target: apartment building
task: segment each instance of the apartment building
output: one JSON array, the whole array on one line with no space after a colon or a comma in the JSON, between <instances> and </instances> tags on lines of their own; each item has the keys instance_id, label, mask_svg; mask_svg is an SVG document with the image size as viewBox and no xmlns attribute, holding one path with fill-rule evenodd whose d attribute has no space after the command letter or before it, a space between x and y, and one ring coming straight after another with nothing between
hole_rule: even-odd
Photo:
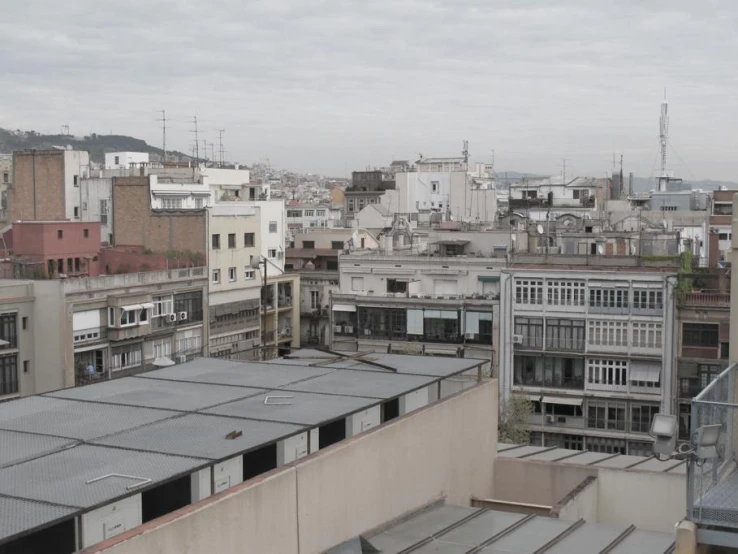
<instances>
[{"instance_id":1,"label":"apartment building","mask_svg":"<svg viewBox=\"0 0 738 554\"><path fill-rule=\"evenodd\" d=\"M505 402L514 394L523 395L532 401L534 408L530 421L533 444L610 453L650 455L652 448L648 433L653 415L657 413L675 413L677 333L674 296L677 275L663 271L632 268L610 268L594 265L569 266L564 268L539 266L534 268L518 267L503 270L501 284L502 303L500 318L510 323L500 328L500 390Z\"/></svg>"},{"instance_id":2,"label":"apartment building","mask_svg":"<svg viewBox=\"0 0 738 554\"><path fill-rule=\"evenodd\" d=\"M388 190L395 189L395 182L393 177L389 174L381 170L370 170L366 171L356 171L352 172L352 184L344 190L344 211L346 219L350 220L367 205L380 202L380 197Z\"/></svg>"},{"instance_id":3,"label":"apartment building","mask_svg":"<svg viewBox=\"0 0 738 554\"><path fill-rule=\"evenodd\" d=\"M733 204L733 194L737 191L733 190L720 190L713 192L709 222L711 232L718 234L719 246L719 261L723 263L729 261L729 256L732 246L732 226Z\"/></svg>"},{"instance_id":4,"label":"apartment building","mask_svg":"<svg viewBox=\"0 0 738 554\"><path fill-rule=\"evenodd\" d=\"M579 217L593 216L603 207L610 195L611 180L606 178L577 177L564 179L560 176L553 176L548 178L525 180L510 185L508 205L509 211L524 214L528 218L538 221L546 221L551 217L556 218L564 214L573 214Z\"/></svg>"},{"instance_id":5,"label":"apartment building","mask_svg":"<svg viewBox=\"0 0 738 554\"><path fill-rule=\"evenodd\" d=\"M258 359L260 338L260 291L262 284L262 273L252 266L252 260L260 256L261 225L259 210L251 205L234 202L216 204L208 210L208 250L210 326L210 352L212 356L236 359Z\"/></svg>"},{"instance_id":6,"label":"apartment building","mask_svg":"<svg viewBox=\"0 0 738 554\"><path fill-rule=\"evenodd\" d=\"M329 204L300 202L292 201L286 205L286 221L288 230L292 233L298 233L306 229L317 228L331 228L340 226L342 215L340 206L334 206Z\"/></svg>"},{"instance_id":7,"label":"apartment building","mask_svg":"<svg viewBox=\"0 0 738 554\"><path fill-rule=\"evenodd\" d=\"M396 250L391 253L354 253L341 255L339 267L340 291L331 296L331 346L336 350L393 352L432 355L470 357L488 360L494 374L498 366L500 315L500 272L505 266L505 258L483 257L463 255L415 255Z\"/></svg>"},{"instance_id":8,"label":"apartment building","mask_svg":"<svg viewBox=\"0 0 738 554\"><path fill-rule=\"evenodd\" d=\"M79 220L81 212L80 181L90 175L90 164L89 153L85 151L63 150L28 150L13 152L13 181L8 199L11 221L26 220Z\"/></svg>"}]
</instances>

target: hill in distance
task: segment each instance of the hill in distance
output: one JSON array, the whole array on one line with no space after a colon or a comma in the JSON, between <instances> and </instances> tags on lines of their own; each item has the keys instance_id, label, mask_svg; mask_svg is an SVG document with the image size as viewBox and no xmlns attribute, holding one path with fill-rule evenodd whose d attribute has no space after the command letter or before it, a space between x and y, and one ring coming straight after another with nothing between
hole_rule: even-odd
<instances>
[{"instance_id":1,"label":"hill in distance","mask_svg":"<svg viewBox=\"0 0 738 554\"><path fill-rule=\"evenodd\" d=\"M68 135L50 135L40 134L33 131L12 131L0 128L0 153L12 153L13 151L31 149L44 150L58 148L70 148L76 150L88 151L93 162L104 163L104 153L121 151L138 152L148 152L152 161L158 161L162 159L163 151L159 148L149 145L143 140L123 135L101 135L93 134L83 137ZM191 157L176 151L167 151L167 159L173 161L190 161Z\"/></svg>"}]
</instances>

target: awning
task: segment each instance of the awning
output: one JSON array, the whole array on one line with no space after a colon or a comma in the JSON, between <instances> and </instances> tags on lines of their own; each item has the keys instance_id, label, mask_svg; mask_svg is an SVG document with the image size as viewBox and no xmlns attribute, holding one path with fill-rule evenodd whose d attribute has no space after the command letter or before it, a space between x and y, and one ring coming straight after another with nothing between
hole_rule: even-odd
<instances>
[{"instance_id":1,"label":"awning","mask_svg":"<svg viewBox=\"0 0 738 554\"><path fill-rule=\"evenodd\" d=\"M630 381L653 382L658 382L660 379L661 366L658 364L650 364L634 362L631 362L629 379Z\"/></svg>"},{"instance_id":2,"label":"awning","mask_svg":"<svg viewBox=\"0 0 738 554\"><path fill-rule=\"evenodd\" d=\"M142 309L152 309L154 308L154 304L152 303L145 303L141 304L141 306Z\"/></svg>"},{"instance_id":3,"label":"awning","mask_svg":"<svg viewBox=\"0 0 738 554\"><path fill-rule=\"evenodd\" d=\"M334 304L332 308L334 312L335 311L352 312L356 312L357 310L356 306L354 305L338 304Z\"/></svg>"},{"instance_id":4,"label":"awning","mask_svg":"<svg viewBox=\"0 0 738 554\"><path fill-rule=\"evenodd\" d=\"M525 398L530 401L533 402L541 402L542 398L541 395L524 394L514 393L513 392L513 397L518 397Z\"/></svg>"},{"instance_id":5,"label":"awning","mask_svg":"<svg viewBox=\"0 0 738 554\"><path fill-rule=\"evenodd\" d=\"M131 305L123 306L120 308L124 311L137 311L142 309L144 307L140 304L134 304L136 305Z\"/></svg>"},{"instance_id":6,"label":"awning","mask_svg":"<svg viewBox=\"0 0 738 554\"><path fill-rule=\"evenodd\" d=\"M548 397L543 397L541 401L545 404L554 404L575 406L579 406L581 407L583 403L583 399L579 398Z\"/></svg>"},{"instance_id":7,"label":"awning","mask_svg":"<svg viewBox=\"0 0 738 554\"><path fill-rule=\"evenodd\" d=\"M501 281L500 280L500 276L489 276L482 275L478 276L478 281L481 282L489 282L493 283Z\"/></svg>"}]
</instances>

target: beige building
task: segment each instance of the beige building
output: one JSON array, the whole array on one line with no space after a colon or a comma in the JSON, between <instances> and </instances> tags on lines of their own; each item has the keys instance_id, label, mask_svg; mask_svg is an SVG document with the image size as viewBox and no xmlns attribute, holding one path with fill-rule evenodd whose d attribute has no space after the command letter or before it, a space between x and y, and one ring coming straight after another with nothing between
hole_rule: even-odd
<instances>
[{"instance_id":1,"label":"beige building","mask_svg":"<svg viewBox=\"0 0 738 554\"><path fill-rule=\"evenodd\" d=\"M8 198L7 200L8 189L12 187L13 177L13 170L12 155L8 154L0 154L0 221L6 221L8 217L7 208L8 210Z\"/></svg>"}]
</instances>

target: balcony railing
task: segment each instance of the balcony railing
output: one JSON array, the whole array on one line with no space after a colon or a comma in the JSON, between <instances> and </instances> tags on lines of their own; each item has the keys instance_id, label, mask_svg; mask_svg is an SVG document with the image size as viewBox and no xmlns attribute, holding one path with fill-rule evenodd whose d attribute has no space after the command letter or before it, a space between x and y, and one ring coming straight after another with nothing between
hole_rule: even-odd
<instances>
[{"instance_id":1,"label":"balcony railing","mask_svg":"<svg viewBox=\"0 0 738 554\"><path fill-rule=\"evenodd\" d=\"M546 337L546 350L573 351L584 351L585 346L585 342L584 338L570 338L550 337Z\"/></svg>"},{"instance_id":2,"label":"balcony railing","mask_svg":"<svg viewBox=\"0 0 738 554\"><path fill-rule=\"evenodd\" d=\"M684 301L684 306L713 307L720 307L729 308L731 296L730 293L725 293L709 291L702 291L698 292L690 292L685 294Z\"/></svg>"},{"instance_id":3,"label":"balcony railing","mask_svg":"<svg viewBox=\"0 0 738 554\"><path fill-rule=\"evenodd\" d=\"M736 379L738 375L738 364L734 364L723 372L692 401L690 437L694 440L701 425L721 424L721 430L717 447L718 458L701 461L694 457L689 458L687 504L688 502L688 518L699 525L710 525L738 529L738 473L735 462L738 443L738 396L736 390Z\"/></svg>"}]
</instances>

